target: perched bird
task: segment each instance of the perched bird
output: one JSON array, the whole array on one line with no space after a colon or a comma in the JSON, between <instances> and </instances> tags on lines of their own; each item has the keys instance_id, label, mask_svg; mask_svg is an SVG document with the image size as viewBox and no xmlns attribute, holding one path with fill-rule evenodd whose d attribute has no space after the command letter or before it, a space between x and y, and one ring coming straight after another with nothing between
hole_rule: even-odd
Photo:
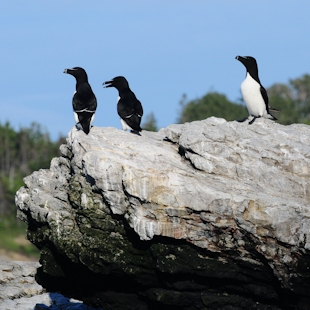
<instances>
[{"instance_id":1,"label":"perched bird","mask_svg":"<svg viewBox=\"0 0 310 310\"><path fill-rule=\"evenodd\" d=\"M273 108L269 106L267 93L265 89L261 84L258 74L258 67L255 58L248 56L236 56L236 59L240 61L246 68L246 76L245 80L241 84L241 90L243 98L249 113L254 118L248 123L251 124L258 118L262 117L270 119L277 120L269 111L271 110L277 112L278 110ZM246 120L248 118L244 118L241 122Z\"/></svg>"},{"instance_id":2,"label":"perched bird","mask_svg":"<svg viewBox=\"0 0 310 310\"><path fill-rule=\"evenodd\" d=\"M143 109L140 101L136 97L129 87L127 80L122 76L117 76L111 80L103 83L105 88L110 87L114 87L118 90L119 94L117 105L117 111L119 115L123 131L128 129L132 131L131 132L139 134L142 129L140 126L141 120L143 113Z\"/></svg>"},{"instance_id":3,"label":"perched bird","mask_svg":"<svg viewBox=\"0 0 310 310\"><path fill-rule=\"evenodd\" d=\"M95 96L88 82L88 78L86 73L84 69L80 67L75 67L71 69L65 69L64 72L73 76L76 78L76 90L73 96L72 102L76 124L76 127L83 130L87 135L90 131L91 125L94 119L97 106L97 101Z\"/></svg>"}]
</instances>

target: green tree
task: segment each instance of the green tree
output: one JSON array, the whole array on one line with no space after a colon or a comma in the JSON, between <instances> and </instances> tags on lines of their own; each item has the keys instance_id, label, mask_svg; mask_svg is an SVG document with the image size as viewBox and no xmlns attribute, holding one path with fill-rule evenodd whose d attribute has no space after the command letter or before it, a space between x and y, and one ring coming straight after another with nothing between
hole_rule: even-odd
<instances>
[{"instance_id":1,"label":"green tree","mask_svg":"<svg viewBox=\"0 0 310 310\"><path fill-rule=\"evenodd\" d=\"M14 201L15 193L23 184L23 178L27 175L31 174L32 172L41 168L48 168L53 157L60 155L59 149L59 145L64 142L64 138L60 137L58 141L54 142L51 141L48 133L37 123L32 123L29 128L22 128L18 131L14 130L8 122L3 125L0 124L0 207L0 214L15 214L16 207Z\"/></svg>"},{"instance_id":2,"label":"green tree","mask_svg":"<svg viewBox=\"0 0 310 310\"><path fill-rule=\"evenodd\" d=\"M301 118L301 122L310 124L310 75L306 74L301 77L302 78L297 78L289 81L292 91L292 97L295 102Z\"/></svg>"},{"instance_id":3,"label":"green tree","mask_svg":"<svg viewBox=\"0 0 310 310\"><path fill-rule=\"evenodd\" d=\"M280 110L280 112L275 115L278 119L279 123L286 124L299 123L303 123L310 124L310 75L306 74L299 78L289 80L289 84L275 84L268 88L267 91L269 97L269 101L272 106Z\"/></svg>"},{"instance_id":4,"label":"green tree","mask_svg":"<svg viewBox=\"0 0 310 310\"><path fill-rule=\"evenodd\" d=\"M294 123L298 123L300 120L300 114L298 110L297 111L297 106L295 102L292 97L293 97L292 90L288 85L284 84L275 84L267 89L270 105L275 108L279 109L279 112L271 112L278 120L278 122L282 124L287 125Z\"/></svg>"},{"instance_id":5,"label":"green tree","mask_svg":"<svg viewBox=\"0 0 310 310\"><path fill-rule=\"evenodd\" d=\"M178 120L179 123L190 122L192 121L205 119L212 116L224 118L228 121L245 118L248 114L245 106L229 101L225 95L215 92L210 92L201 98L186 102L186 97L187 96L183 95L180 103L182 109Z\"/></svg>"},{"instance_id":6,"label":"green tree","mask_svg":"<svg viewBox=\"0 0 310 310\"><path fill-rule=\"evenodd\" d=\"M143 129L149 131L158 131L157 122L157 121L153 112L149 113L151 114L146 115L145 120L145 121L142 126Z\"/></svg>"}]
</instances>

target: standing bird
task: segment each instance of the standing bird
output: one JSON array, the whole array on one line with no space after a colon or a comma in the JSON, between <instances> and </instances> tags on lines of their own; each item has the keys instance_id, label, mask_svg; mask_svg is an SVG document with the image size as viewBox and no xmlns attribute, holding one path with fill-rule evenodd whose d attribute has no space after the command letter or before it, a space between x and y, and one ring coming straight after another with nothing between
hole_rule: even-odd
<instances>
[{"instance_id":1,"label":"standing bird","mask_svg":"<svg viewBox=\"0 0 310 310\"><path fill-rule=\"evenodd\" d=\"M143 113L143 109L140 101L136 97L129 87L127 80L122 76L117 76L111 80L103 83L105 88L110 87L114 87L118 90L119 94L117 105L117 111L119 115L123 131L128 129L132 131L131 132L139 134L142 129L140 126L141 120Z\"/></svg>"},{"instance_id":2,"label":"standing bird","mask_svg":"<svg viewBox=\"0 0 310 310\"><path fill-rule=\"evenodd\" d=\"M72 102L76 124L77 129L82 129L87 134L90 132L91 126L95 116L95 112L97 107L97 101L95 96L88 82L88 78L86 73L84 69L80 67L75 67L71 69L65 69L64 72L73 76L76 78L76 90L73 96Z\"/></svg>"},{"instance_id":3,"label":"standing bird","mask_svg":"<svg viewBox=\"0 0 310 310\"><path fill-rule=\"evenodd\" d=\"M247 71L245 80L241 84L241 90L243 98L249 113L254 118L248 124L253 124L256 119L262 117L270 119L277 120L268 110L279 111L269 106L267 93L265 89L261 84L258 74L258 67L255 58L248 56L236 56L236 59L240 61L246 68ZM246 118L240 121L243 122L248 118Z\"/></svg>"}]
</instances>

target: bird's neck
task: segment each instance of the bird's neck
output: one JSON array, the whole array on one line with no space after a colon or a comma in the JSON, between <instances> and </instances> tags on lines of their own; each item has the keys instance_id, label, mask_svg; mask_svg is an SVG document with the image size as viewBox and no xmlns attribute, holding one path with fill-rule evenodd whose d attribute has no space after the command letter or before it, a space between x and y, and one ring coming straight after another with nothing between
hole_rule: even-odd
<instances>
[{"instance_id":1,"label":"bird's neck","mask_svg":"<svg viewBox=\"0 0 310 310\"><path fill-rule=\"evenodd\" d=\"M120 96L124 95L125 94L130 92L130 91L129 87L123 87L125 88L118 89L119 95Z\"/></svg>"},{"instance_id":2,"label":"bird's neck","mask_svg":"<svg viewBox=\"0 0 310 310\"><path fill-rule=\"evenodd\" d=\"M258 74L258 69L252 69L252 70L247 72L247 74L248 74L255 80L260 84L260 80Z\"/></svg>"},{"instance_id":3,"label":"bird's neck","mask_svg":"<svg viewBox=\"0 0 310 310\"><path fill-rule=\"evenodd\" d=\"M80 80L76 82L76 88L81 85L83 84L87 84L88 82L87 78L85 79L80 79Z\"/></svg>"}]
</instances>

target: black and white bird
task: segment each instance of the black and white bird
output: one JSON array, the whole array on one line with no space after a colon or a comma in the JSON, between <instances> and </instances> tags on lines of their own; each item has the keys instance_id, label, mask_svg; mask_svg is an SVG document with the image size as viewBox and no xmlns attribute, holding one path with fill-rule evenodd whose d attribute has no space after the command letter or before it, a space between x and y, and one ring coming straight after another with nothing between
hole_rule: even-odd
<instances>
[{"instance_id":1,"label":"black and white bird","mask_svg":"<svg viewBox=\"0 0 310 310\"><path fill-rule=\"evenodd\" d=\"M139 134L142 129L140 126L141 120L143 113L143 109L140 101L136 97L129 87L127 80L122 76L118 76L110 80L103 83L105 88L110 87L114 87L119 91L119 96L117 104L117 111L120 117L121 124L123 130L131 130L131 132Z\"/></svg>"},{"instance_id":2,"label":"black and white bird","mask_svg":"<svg viewBox=\"0 0 310 310\"><path fill-rule=\"evenodd\" d=\"M270 115L270 110L278 112L278 110L273 108L269 106L267 93L265 89L260 82L258 74L258 67L255 58L248 56L236 56L236 59L240 61L246 68L246 76L245 80L241 84L241 91L242 95L250 116L253 116L253 119L248 124L253 124L256 119L262 117L274 120L278 120L271 114ZM248 118L246 118L240 121L244 121Z\"/></svg>"},{"instance_id":3,"label":"black and white bird","mask_svg":"<svg viewBox=\"0 0 310 310\"><path fill-rule=\"evenodd\" d=\"M64 72L73 76L76 78L76 90L73 96L72 102L76 124L76 127L83 130L87 135L90 132L91 126L95 116L95 112L97 107L97 101L95 96L89 83L88 82L88 78L86 73L84 69L80 67L75 67L70 69L65 69Z\"/></svg>"}]
</instances>

